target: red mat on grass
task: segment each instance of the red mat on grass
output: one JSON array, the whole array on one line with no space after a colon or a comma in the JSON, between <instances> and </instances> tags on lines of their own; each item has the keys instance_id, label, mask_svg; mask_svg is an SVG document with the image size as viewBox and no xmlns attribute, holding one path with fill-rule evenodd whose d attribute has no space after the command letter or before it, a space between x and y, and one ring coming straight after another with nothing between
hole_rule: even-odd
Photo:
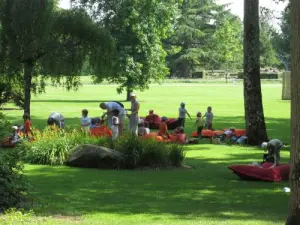
<instances>
[{"instance_id":1,"label":"red mat on grass","mask_svg":"<svg viewBox=\"0 0 300 225\"><path fill-rule=\"evenodd\" d=\"M262 164L263 169L259 167L248 165L237 165L229 166L228 168L234 172L236 174L243 180L256 180L274 182L279 182L283 180L287 180L289 179L290 167L288 164L283 164L278 166L274 168L269 168L274 164L272 163L266 163Z\"/></svg>"}]
</instances>

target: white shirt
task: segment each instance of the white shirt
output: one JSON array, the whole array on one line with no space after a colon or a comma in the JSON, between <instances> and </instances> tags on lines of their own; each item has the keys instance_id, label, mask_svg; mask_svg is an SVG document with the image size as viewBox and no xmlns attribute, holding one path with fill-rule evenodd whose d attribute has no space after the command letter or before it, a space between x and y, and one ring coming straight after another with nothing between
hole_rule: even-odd
<instances>
[{"instance_id":1,"label":"white shirt","mask_svg":"<svg viewBox=\"0 0 300 225\"><path fill-rule=\"evenodd\" d=\"M91 120L90 117L82 117L81 120L81 125L84 126L89 126L91 124Z\"/></svg>"},{"instance_id":2,"label":"white shirt","mask_svg":"<svg viewBox=\"0 0 300 225\"><path fill-rule=\"evenodd\" d=\"M118 130L119 120L119 118L115 116L113 116L112 119L112 130L116 129L117 130Z\"/></svg>"},{"instance_id":3,"label":"white shirt","mask_svg":"<svg viewBox=\"0 0 300 225\"><path fill-rule=\"evenodd\" d=\"M179 118L185 118L187 113L187 110L184 108L180 107L179 110Z\"/></svg>"},{"instance_id":4,"label":"white shirt","mask_svg":"<svg viewBox=\"0 0 300 225\"><path fill-rule=\"evenodd\" d=\"M233 132L230 130L228 130L223 133L226 135L232 135Z\"/></svg>"},{"instance_id":5,"label":"white shirt","mask_svg":"<svg viewBox=\"0 0 300 225\"><path fill-rule=\"evenodd\" d=\"M54 112L50 114L49 118L53 118L55 120L59 122L62 121L64 121L64 117L59 113L58 112Z\"/></svg>"},{"instance_id":6,"label":"white shirt","mask_svg":"<svg viewBox=\"0 0 300 225\"><path fill-rule=\"evenodd\" d=\"M125 112L124 108L120 107L122 106L115 102L109 102L105 103L105 104L107 108L107 111L110 112L116 109L119 110L119 115L124 115L125 113Z\"/></svg>"}]
</instances>

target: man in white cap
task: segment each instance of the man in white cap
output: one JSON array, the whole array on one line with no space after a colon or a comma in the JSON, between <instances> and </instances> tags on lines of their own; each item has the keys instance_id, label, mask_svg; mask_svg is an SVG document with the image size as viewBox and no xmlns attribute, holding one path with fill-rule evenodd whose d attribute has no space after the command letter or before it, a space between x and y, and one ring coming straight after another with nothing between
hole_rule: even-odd
<instances>
[{"instance_id":1,"label":"man in white cap","mask_svg":"<svg viewBox=\"0 0 300 225\"><path fill-rule=\"evenodd\" d=\"M107 103L102 103L98 106L102 109L107 111L102 115L103 118L106 114L107 115L107 119L109 127L112 128L113 124L112 119L114 110L118 110L119 112L119 117L118 115L119 123L119 135L120 137L123 133L125 120L126 113L125 110L122 106L120 102L120 104L117 102L105 102Z\"/></svg>"},{"instance_id":2,"label":"man in white cap","mask_svg":"<svg viewBox=\"0 0 300 225\"><path fill-rule=\"evenodd\" d=\"M280 159L280 151L283 146L283 144L280 140L276 139L273 139L268 142L266 142L262 143L262 147L267 149L268 150L268 154L264 157L264 160L268 161L268 158L274 158L274 165L271 167L275 167L279 165Z\"/></svg>"},{"instance_id":3,"label":"man in white cap","mask_svg":"<svg viewBox=\"0 0 300 225\"><path fill-rule=\"evenodd\" d=\"M131 133L137 136L138 136L138 129L139 117L138 112L139 114L140 105L136 98L136 94L134 93L130 93L131 103L131 109L128 111L131 111L131 114L129 116L129 129Z\"/></svg>"}]
</instances>

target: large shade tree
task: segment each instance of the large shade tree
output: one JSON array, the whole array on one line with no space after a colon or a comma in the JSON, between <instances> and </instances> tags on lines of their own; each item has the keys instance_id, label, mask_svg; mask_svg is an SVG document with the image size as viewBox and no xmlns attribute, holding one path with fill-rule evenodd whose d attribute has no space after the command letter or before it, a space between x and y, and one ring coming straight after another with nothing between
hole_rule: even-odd
<instances>
[{"instance_id":1,"label":"large shade tree","mask_svg":"<svg viewBox=\"0 0 300 225\"><path fill-rule=\"evenodd\" d=\"M205 68L211 63L210 57L214 54L211 54L214 50L209 46L213 37L215 30L216 32L218 20L225 14L224 6L216 4L214 0L205 0L201 1L195 0L184 0L180 8L179 13L174 25L174 33L165 43L169 50L168 62L172 73L179 77L191 77L194 70L198 67Z\"/></svg>"},{"instance_id":2,"label":"large shade tree","mask_svg":"<svg viewBox=\"0 0 300 225\"><path fill-rule=\"evenodd\" d=\"M244 101L245 113L246 127L248 139L248 143L251 145L256 145L260 144L264 141L268 140L265 121L263 108L261 87L260 74L260 59L259 18L259 0L245 0L244 3Z\"/></svg>"},{"instance_id":3,"label":"large shade tree","mask_svg":"<svg viewBox=\"0 0 300 225\"><path fill-rule=\"evenodd\" d=\"M160 82L169 73L165 63L166 53L162 44L162 40L167 38L172 32L172 20L175 18L180 0L122 0L88 0L84 1L80 0L73 0L73 7L77 6L87 8L90 13L94 15L94 19L99 21L105 28L109 30L115 42L116 46L114 53L113 51L112 69L102 76L96 75L95 82L101 82L104 78L112 82L120 84L118 91L120 94L123 90L127 90L127 100L129 92L133 90L143 90L149 87L149 84L154 81ZM98 68L102 71L102 67Z\"/></svg>"},{"instance_id":4,"label":"large shade tree","mask_svg":"<svg viewBox=\"0 0 300 225\"><path fill-rule=\"evenodd\" d=\"M291 0L292 24L292 39L291 43L293 47L291 53L291 85L292 83L291 98L291 162L290 185L291 189L290 202L290 207L289 216L286 223L288 225L295 225L300 224L300 118L300 77L300 37L300 1L296 0Z\"/></svg>"},{"instance_id":5,"label":"large shade tree","mask_svg":"<svg viewBox=\"0 0 300 225\"><path fill-rule=\"evenodd\" d=\"M103 65L109 66L108 60L112 46L112 42L108 34L99 25L95 23L85 11L80 9L62 10L58 9L56 0L2 0L0 6L0 22L2 29L0 40L1 45L0 52L0 71L1 76L7 76L11 79L14 78L23 83L24 91L24 112L30 114L30 106L31 92L37 87L38 83L44 84L43 80L48 77L51 77L53 81L59 81L62 76L67 76L67 87L78 86L79 83L75 76L79 73L87 57L94 61L99 59L98 68ZM40 82L32 82L37 80L40 77Z\"/></svg>"}]
</instances>

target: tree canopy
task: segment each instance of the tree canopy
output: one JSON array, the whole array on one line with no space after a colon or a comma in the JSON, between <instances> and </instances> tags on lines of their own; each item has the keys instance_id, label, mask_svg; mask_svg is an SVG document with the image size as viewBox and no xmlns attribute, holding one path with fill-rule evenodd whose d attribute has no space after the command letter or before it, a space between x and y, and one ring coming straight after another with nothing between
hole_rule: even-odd
<instances>
[{"instance_id":1,"label":"tree canopy","mask_svg":"<svg viewBox=\"0 0 300 225\"><path fill-rule=\"evenodd\" d=\"M57 1L53 0L2 0L0 7L0 22L2 30L0 35L0 54L1 76L16 77L24 86L24 111L30 115L30 93L37 88L38 84L43 84L43 80L51 76L52 80L58 82L63 75L68 77L66 81L67 88L80 85L76 77L80 72L84 62L87 57L93 62L96 60L102 59L103 64L108 59L113 46L113 42L108 32L104 29L89 16L85 10L79 9L62 10L57 8Z\"/></svg>"}]
</instances>

